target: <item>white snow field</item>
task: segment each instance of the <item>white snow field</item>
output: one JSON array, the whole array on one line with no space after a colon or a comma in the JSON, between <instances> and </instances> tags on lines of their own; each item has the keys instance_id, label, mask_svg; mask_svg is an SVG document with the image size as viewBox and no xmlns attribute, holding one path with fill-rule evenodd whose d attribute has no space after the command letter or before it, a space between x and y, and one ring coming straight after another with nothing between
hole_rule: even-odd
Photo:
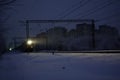
<instances>
[{"instance_id":1,"label":"white snow field","mask_svg":"<svg viewBox=\"0 0 120 80\"><path fill-rule=\"evenodd\" d=\"M3 55L2 59L0 59L0 80L120 80L120 54L116 54L114 53L112 54L108 53L110 54L87 53L55 53L55 55L52 55L52 53L28 53L30 54L25 53L19 54L14 53L11 53Z\"/></svg>"}]
</instances>

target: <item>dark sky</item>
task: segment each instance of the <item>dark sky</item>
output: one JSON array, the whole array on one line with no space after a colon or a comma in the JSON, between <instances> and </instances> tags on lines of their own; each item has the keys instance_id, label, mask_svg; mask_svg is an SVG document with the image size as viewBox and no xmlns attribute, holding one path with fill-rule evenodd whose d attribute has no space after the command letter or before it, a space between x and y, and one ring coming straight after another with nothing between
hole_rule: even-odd
<instances>
[{"instance_id":1,"label":"dark sky","mask_svg":"<svg viewBox=\"0 0 120 80\"><path fill-rule=\"evenodd\" d=\"M7 11L8 14L11 14L11 16L6 23L6 25L5 26L9 28L8 35L10 36L6 36L10 39L13 37L25 36L25 27L23 23L20 23L21 20L32 19L44 20L51 19L92 19L99 20L101 21L97 22L96 23L97 26L101 24L107 24L116 27L120 30L119 26L120 26L120 6L120 0L19 0L13 8ZM48 25L50 24L32 24L30 25L32 31L34 33L38 31L42 31L46 29L47 27L44 26ZM71 28L70 26L68 27L68 26L66 27ZM39 25L40 28L37 27ZM40 26L41 25L43 26ZM34 26L34 29L33 27Z\"/></svg>"}]
</instances>

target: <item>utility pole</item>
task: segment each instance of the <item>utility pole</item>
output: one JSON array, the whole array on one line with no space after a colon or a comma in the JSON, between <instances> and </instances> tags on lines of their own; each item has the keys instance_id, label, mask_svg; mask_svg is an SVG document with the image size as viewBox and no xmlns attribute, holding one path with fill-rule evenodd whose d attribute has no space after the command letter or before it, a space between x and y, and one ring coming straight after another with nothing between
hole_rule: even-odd
<instances>
[{"instance_id":1,"label":"utility pole","mask_svg":"<svg viewBox=\"0 0 120 80\"><path fill-rule=\"evenodd\" d=\"M95 49L96 48L95 39L95 22L96 21L92 20L92 48Z\"/></svg>"},{"instance_id":2,"label":"utility pole","mask_svg":"<svg viewBox=\"0 0 120 80\"><path fill-rule=\"evenodd\" d=\"M26 20L26 43L29 39L29 22L30 21ZM29 49L28 51L29 46L27 44L26 48L29 54Z\"/></svg>"},{"instance_id":3,"label":"utility pole","mask_svg":"<svg viewBox=\"0 0 120 80\"><path fill-rule=\"evenodd\" d=\"M29 22L30 21L26 20L26 38L28 41L29 37Z\"/></svg>"},{"instance_id":4,"label":"utility pole","mask_svg":"<svg viewBox=\"0 0 120 80\"><path fill-rule=\"evenodd\" d=\"M17 43L16 38L13 38L14 46L15 49L17 47Z\"/></svg>"}]
</instances>

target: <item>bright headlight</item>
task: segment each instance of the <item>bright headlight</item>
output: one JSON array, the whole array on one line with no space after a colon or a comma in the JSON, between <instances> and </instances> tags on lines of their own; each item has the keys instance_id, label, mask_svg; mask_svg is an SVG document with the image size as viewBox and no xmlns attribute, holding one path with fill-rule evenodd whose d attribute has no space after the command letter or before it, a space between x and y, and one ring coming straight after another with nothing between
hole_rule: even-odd
<instances>
[{"instance_id":1,"label":"bright headlight","mask_svg":"<svg viewBox=\"0 0 120 80\"><path fill-rule=\"evenodd\" d=\"M32 40L28 40L27 43L27 45L32 45L33 43L33 41Z\"/></svg>"}]
</instances>

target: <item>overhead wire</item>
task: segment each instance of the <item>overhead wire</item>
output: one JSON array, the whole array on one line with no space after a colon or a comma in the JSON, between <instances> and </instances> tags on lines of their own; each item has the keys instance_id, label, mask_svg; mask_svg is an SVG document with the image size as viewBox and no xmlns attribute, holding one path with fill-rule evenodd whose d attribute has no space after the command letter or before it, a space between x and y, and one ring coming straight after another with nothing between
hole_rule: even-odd
<instances>
[{"instance_id":1,"label":"overhead wire","mask_svg":"<svg viewBox=\"0 0 120 80\"><path fill-rule=\"evenodd\" d=\"M76 7L71 10L64 15L60 17L60 19L64 18L69 15L71 14L80 8L84 6L85 6L85 4L89 3L89 0L84 1L86 0L82 0L81 3L81 5L79 4L80 5Z\"/></svg>"},{"instance_id":2,"label":"overhead wire","mask_svg":"<svg viewBox=\"0 0 120 80\"><path fill-rule=\"evenodd\" d=\"M57 15L57 17L58 17L64 14L68 11L71 10L71 9L77 7L75 6L81 4L82 1L85 1L83 0L80 1L74 4L70 7L64 10L64 11Z\"/></svg>"},{"instance_id":3,"label":"overhead wire","mask_svg":"<svg viewBox=\"0 0 120 80\"><path fill-rule=\"evenodd\" d=\"M105 9L105 7L107 7L111 5L116 2L115 0L110 2L109 2L105 4L104 5L99 7L92 10L88 11L88 13L78 18L80 18L85 17L91 15L92 15L101 10L101 9Z\"/></svg>"},{"instance_id":4,"label":"overhead wire","mask_svg":"<svg viewBox=\"0 0 120 80\"><path fill-rule=\"evenodd\" d=\"M109 0L103 2L102 0L102 3L98 4L94 3L91 5L96 4L92 9L87 9L89 10L82 12L77 13L79 14L72 16L75 17L80 16L80 14L86 15L84 14L88 13L93 10L97 8L105 3L107 3ZM92 6L87 6L90 7Z\"/></svg>"},{"instance_id":5,"label":"overhead wire","mask_svg":"<svg viewBox=\"0 0 120 80\"><path fill-rule=\"evenodd\" d=\"M65 10L58 15L58 19L61 19L66 17L71 14L73 13L71 12L73 12L84 6L84 4L88 3L89 0L80 0L80 1L75 4L74 4L70 7ZM64 15L63 16L63 14L64 14ZM59 17L60 16L62 17Z\"/></svg>"}]
</instances>

